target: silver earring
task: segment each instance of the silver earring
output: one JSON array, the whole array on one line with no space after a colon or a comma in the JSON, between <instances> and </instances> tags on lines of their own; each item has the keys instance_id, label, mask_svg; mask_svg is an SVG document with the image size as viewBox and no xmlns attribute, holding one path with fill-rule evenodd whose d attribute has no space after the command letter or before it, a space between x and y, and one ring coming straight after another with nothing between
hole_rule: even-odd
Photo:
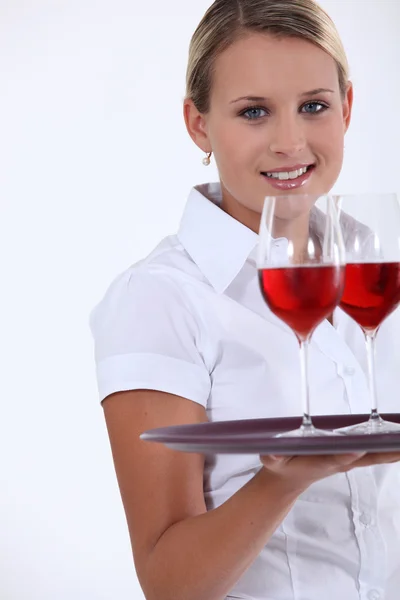
<instances>
[{"instance_id":1,"label":"silver earring","mask_svg":"<svg viewBox=\"0 0 400 600\"><path fill-rule=\"evenodd\" d=\"M203 162L202 160L204 166L209 166L211 162L211 158L212 152L209 152L203 160Z\"/></svg>"}]
</instances>

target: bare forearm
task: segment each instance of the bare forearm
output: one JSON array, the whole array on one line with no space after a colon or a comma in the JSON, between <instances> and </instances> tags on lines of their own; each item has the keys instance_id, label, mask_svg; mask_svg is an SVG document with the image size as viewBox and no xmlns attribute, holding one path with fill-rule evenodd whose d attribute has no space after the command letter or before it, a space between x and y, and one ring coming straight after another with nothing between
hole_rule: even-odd
<instances>
[{"instance_id":1,"label":"bare forearm","mask_svg":"<svg viewBox=\"0 0 400 600\"><path fill-rule=\"evenodd\" d=\"M253 562L295 502L298 492L284 490L264 468L255 477L221 506L204 514L184 520L170 527L159 540L154 549L148 563L146 582L144 586L147 600L218 600L223 600L242 575Z\"/></svg>"}]
</instances>

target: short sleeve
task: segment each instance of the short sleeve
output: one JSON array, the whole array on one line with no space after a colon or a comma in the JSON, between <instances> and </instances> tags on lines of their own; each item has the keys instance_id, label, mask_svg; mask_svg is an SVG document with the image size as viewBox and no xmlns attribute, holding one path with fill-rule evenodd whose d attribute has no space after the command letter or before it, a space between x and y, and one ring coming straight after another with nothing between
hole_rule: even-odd
<instances>
[{"instance_id":1,"label":"short sleeve","mask_svg":"<svg viewBox=\"0 0 400 600\"><path fill-rule=\"evenodd\" d=\"M210 376L198 346L201 338L201 330L192 305L183 292L178 281L173 281L170 276L159 272L153 273L140 267L120 275L110 286L101 302L92 310L89 321L94 343L97 380L100 402L114 392L141 389L149 389L166 392L187 398L206 407L211 387Z\"/></svg>"}]
</instances>

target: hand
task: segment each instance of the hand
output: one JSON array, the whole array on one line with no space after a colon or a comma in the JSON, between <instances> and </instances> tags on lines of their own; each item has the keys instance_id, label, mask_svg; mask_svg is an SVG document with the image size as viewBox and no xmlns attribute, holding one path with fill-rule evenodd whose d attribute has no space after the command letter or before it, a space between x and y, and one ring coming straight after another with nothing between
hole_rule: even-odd
<instances>
[{"instance_id":1,"label":"hand","mask_svg":"<svg viewBox=\"0 0 400 600\"><path fill-rule=\"evenodd\" d=\"M260 457L262 463L265 469L273 476L279 480L289 489L294 490L303 491L313 483L317 481L338 473L344 473L358 467L363 467L381 464L388 464L400 461L400 452L384 453L364 453L308 456L275 456L265 455Z\"/></svg>"}]
</instances>

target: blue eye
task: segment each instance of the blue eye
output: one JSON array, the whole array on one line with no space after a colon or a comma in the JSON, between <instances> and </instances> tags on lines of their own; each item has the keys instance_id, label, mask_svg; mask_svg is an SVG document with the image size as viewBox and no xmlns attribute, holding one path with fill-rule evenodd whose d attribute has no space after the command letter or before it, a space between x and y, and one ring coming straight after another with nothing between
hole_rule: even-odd
<instances>
[{"instance_id":1,"label":"blue eye","mask_svg":"<svg viewBox=\"0 0 400 600\"><path fill-rule=\"evenodd\" d=\"M264 109L256 107L252 107L247 109L240 114L245 117L248 120L257 120L267 115L267 113ZM263 115L259 113L261 113L266 113Z\"/></svg>"},{"instance_id":2,"label":"blue eye","mask_svg":"<svg viewBox=\"0 0 400 600\"><path fill-rule=\"evenodd\" d=\"M309 110L308 110L303 111L309 114L316 114L322 112L324 112L328 107L327 105L320 102L314 101L313 102L309 102L304 105L303 105L302 109L309 108L311 109Z\"/></svg>"}]
</instances>

